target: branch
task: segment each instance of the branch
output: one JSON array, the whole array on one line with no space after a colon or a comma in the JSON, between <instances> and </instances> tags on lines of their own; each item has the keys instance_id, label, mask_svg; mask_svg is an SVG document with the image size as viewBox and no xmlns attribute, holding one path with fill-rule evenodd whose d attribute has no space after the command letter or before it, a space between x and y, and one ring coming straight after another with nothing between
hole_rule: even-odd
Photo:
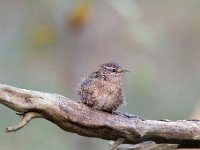
<instances>
[{"instance_id":1,"label":"branch","mask_svg":"<svg viewBox=\"0 0 200 150\"><path fill-rule=\"evenodd\" d=\"M22 89L0 84L0 103L18 112L23 114L21 122L16 126L7 128L7 132L11 132L20 129L28 123L31 119L40 117L48 120L57 125L64 130L70 132L76 133L83 136L92 137L102 138L103 139L117 141L115 144L117 143L121 144L122 142L131 144L140 143L146 141L153 141L157 143L164 143L179 144L183 147L200 147L200 121L194 120L188 121L190 120L169 121L143 120L138 117L126 115L115 114L111 114L104 112L95 110L86 106L86 105L77 102L60 95Z\"/></svg>"}]
</instances>

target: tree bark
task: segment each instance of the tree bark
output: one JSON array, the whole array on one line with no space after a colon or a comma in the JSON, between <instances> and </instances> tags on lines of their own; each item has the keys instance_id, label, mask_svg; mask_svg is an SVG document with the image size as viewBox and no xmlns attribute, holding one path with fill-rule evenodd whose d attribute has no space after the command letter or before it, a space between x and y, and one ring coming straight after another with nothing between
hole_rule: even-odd
<instances>
[{"instance_id":1,"label":"tree bark","mask_svg":"<svg viewBox=\"0 0 200 150\"><path fill-rule=\"evenodd\" d=\"M9 127L5 130L8 132L16 131L20 129L26 125L31 119L36 118L43 118L48 120L57 125L62 129L66 131L76 133L83 136L100 138L103 139L117 141L121 141L118 139L122 139L123 143L133 144L140 143L146 141L153 141L157 143L179 144L182 147L200 147L200 121L196 120L185 120L171 121L167 120L163 121L149 120L144 120L140 118L133 115L113 114L92 109L83 104L76 101L71 100L65 97L60 95L28 90L22 89L0 84L0 103L22 114L22 119L20 123L15 126Z\"/></svg>"}]
</instances>

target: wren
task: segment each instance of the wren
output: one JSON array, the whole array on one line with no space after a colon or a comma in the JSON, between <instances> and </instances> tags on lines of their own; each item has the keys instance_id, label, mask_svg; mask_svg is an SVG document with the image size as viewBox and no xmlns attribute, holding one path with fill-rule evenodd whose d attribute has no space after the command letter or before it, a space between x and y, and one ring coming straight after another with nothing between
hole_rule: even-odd
<instances>
[{"instance_id":1,"label":"wren","mask_svg":"<svg viewBox=\"0 0 200 150\"><path fill-rule=\"evenodd\" d=\"M111 63L106 63L101 65L98 70L92 73L87 77L81 80L77 91L79 96L80 96L80 102L94 109L111 113L114 113L118 108L120 106L123 104L126 104L124 95L123 94L121 84L122 86L122 78L124 74L125 73L130 71L122 69L121 65L115 62L109 62Z\"/></svg>"}]
</instances>

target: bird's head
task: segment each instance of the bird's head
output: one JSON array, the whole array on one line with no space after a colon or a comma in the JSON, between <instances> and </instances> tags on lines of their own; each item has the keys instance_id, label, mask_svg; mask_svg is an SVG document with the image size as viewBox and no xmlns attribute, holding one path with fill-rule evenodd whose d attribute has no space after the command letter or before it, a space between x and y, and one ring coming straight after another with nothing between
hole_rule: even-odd
<instances>
[{"instance_id":1,"label":"bird's head","mask_svg":"<svg viewBox=\"0 0 200 150\"><path fill-rule=\"evenodd\" d=\"M115 62L111 62L103 64L100 66L99 72L100 71L104 74L108 76L117 77L122 77L123 74L127 72L131 72L127 70L125 70L123 69L120 64L119 64Z\"/></svg>"}]
</instances>

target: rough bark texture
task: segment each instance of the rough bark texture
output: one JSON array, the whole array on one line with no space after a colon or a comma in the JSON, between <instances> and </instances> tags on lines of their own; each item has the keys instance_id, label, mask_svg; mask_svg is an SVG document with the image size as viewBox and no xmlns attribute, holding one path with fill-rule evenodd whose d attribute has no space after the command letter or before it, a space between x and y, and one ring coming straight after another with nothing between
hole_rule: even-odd
<instances>
[{"instance_id":1,"label":"rough bark texture","mask_svg":"<svg viewBox=\"0 0 200 150\"><path fill-rule=\"evenodd\" d=\"M11 127L7 127L7 132L15 131L21 128L27 124L32 118L36 118L38 117L46 119L52 122L57 125L64 130L70 132L76 133L83 136L94 137L115 141L119 139L123 139L124 143L134 144L139 143L146 141L153 141L157 143L170 143L179 144L183 147L200 147L200 121L194 120L165 121L147 120L143 120L139 118L122 115L111 114L104 112L94 110L88 107L83 104L77 102L60 95L22 89L0 84L0 103L22 114L23 116L21 121L18 125Z\"/></svg>"}]
</instances>

